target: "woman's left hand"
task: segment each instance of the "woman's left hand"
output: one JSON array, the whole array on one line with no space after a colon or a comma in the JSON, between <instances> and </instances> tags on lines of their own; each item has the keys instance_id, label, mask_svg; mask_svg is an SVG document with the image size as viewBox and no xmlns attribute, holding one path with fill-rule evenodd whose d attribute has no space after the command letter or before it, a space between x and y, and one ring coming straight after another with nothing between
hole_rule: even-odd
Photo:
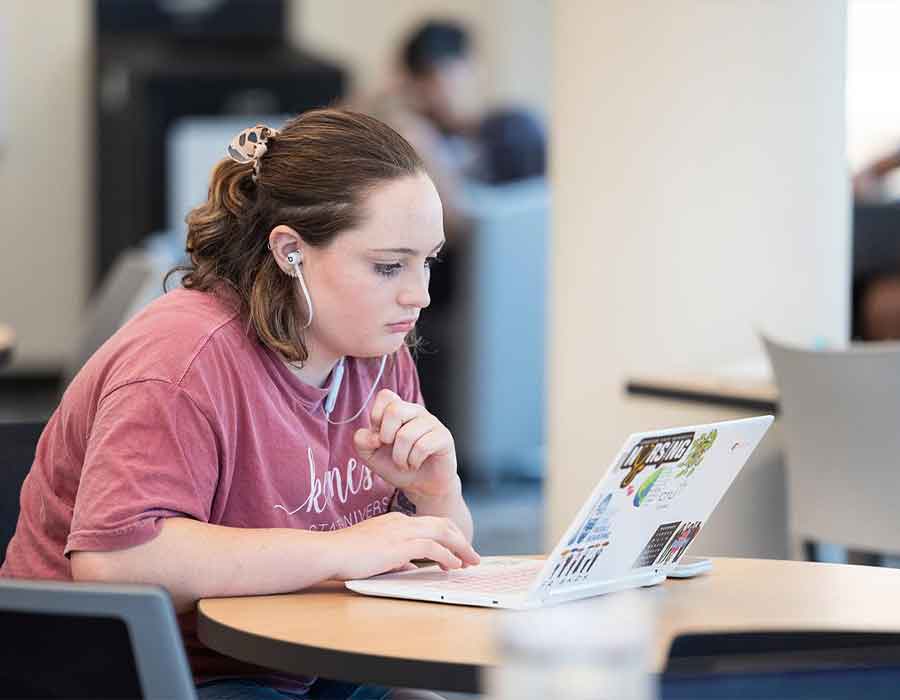
<instances>
[{"instance_id":1,"label":"woman's left hand","mask_svg":"<svg viewBox=\"0 0 900 700\"><path fill-rule=\"evenodd\" d=\"M438 499L451 494L458 488L457 465L454 440L448 429L421 405L404 401L394 392L383 388L377 395L371 410L371 428L358 429L354 435L354 444L359 455L369 468L395 487L402 489L412 499Z\"/></svg>"}]
</instances>

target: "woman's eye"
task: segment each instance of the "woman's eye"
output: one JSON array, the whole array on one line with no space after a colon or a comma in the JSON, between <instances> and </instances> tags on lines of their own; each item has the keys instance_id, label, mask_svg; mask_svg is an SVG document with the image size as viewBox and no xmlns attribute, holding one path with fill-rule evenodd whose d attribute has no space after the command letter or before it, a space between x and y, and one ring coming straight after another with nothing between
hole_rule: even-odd
<instances>
[{"instance_id":1,"label":"woman's eye","mask_svg":"<svg viewBox=\"0 0 900 700\"><path fill-rule=\"evenodd\" d=\"M402 263L392 263L388 264L380 263L375 263L374 267L377 273L386 277L391 277L397 274L402 267Z\"/></svg>"}]
</instances>

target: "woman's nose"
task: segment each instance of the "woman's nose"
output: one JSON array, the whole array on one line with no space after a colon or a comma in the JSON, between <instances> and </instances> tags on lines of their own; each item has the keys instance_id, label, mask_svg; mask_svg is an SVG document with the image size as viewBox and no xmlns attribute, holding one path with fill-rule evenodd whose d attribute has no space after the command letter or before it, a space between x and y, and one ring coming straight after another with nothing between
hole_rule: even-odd
<instances>
[{"instance_id":1,"label":"woman's nose","mask_svg":"<svg viewBox=\"0 0 900 700\"><path fill-rule=\"evenodd\" d=\"M426 308L430 303L430 295L428 290L429 282L429 275L427 269L425 273L419 276L418 280L404 288L400 296L399 303L403 306L411 306L419 308Z\"/></svg>"}]
</instances>

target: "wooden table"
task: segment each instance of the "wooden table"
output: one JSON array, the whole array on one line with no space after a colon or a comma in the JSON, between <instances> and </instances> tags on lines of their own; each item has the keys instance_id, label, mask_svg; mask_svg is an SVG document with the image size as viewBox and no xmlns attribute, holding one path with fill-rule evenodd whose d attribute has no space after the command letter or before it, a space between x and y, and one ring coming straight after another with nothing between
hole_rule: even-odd
<instances>
[{"instance_id":1,"label":"wooden table","mask_svg":"<svg viewBox=\"0 0 900 700\"><path fill-rule=\"evenodd\" d=\"M329 582L298 594L201 600L198 607L198 635L207 646L233 657L282 671L385 685L479 692L479 672L499 662L493 643L493 629L500 615L522 614L501 610L375 598L350 593L338 582ZM712 573L692 580L670 581L647 591L660 600L660 615L654 650L657 670L663 669L673 637L688 632L789 630L900 633L900 606L895 604L900 585L900 570L869 567L772 560L716 558Z\"/></svg>"},{"instance_id":2,"label":"wooden table","mask_svg":"<svg viewBox=\"0 0 900 700\"><path fill-rule=\"evenodd\" d=\"M15 338L13 330L6 325L0 324L0 367L6 364L11 358L15 342Z\"/></svg>"},{"instance_id":3,"label":"wooden table","mask_svg":"<svg viewBox=\"0 0 900 700\"><path fill-rule=\"evenodd\" d=\"M703 403L765 413L777 413L778 392L772 381L702 374L687 374L674 376L650 375L640 375L629 377L626 381L625 389L628 394Z\"/></svg>"}]
</instances>

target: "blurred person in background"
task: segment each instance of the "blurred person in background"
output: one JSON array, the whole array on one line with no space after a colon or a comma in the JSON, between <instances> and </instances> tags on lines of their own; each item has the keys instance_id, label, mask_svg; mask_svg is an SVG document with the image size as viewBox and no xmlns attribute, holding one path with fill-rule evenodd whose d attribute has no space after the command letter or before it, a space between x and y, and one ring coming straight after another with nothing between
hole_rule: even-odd
<instances>
[{"instance_id":1,"label":"blurred person in background","mask_svg":"<svg viewBox=\"0 0 900 700\"><path fill-rule=\"evenodd\" d=\"M886 201L885 184L885 179L898 168L900 168L900 146L888 152L883 154L865 166L853 176L852 185L854 200L859 202L876 203Z\"/></svg>"},{"instance_id":2,"label":"blurred person in background","mask_svg":"<svg viewBox=\"0 0 900 700\"><path fill-rule=\"evenodd\" d=\"M427 691L382 688L277 674L222 656L203 646L195 637L196 603L200 598L292 592L332 579L353 579L410 567L413 559L431 558L446 570L479 563L471 544L473 525L460 488L453 435L423 405L416 366L408 349L420 312L429 305L430 270L444 242L441 201L416 152L400 135L372 117L337 109L304 112L277 131L261 125L241 131L213 172L207 201L188 214L187 248L191 260L182 285L146 307L93 355L69 386L38 442L35 460L22 488L20 517L0 573L4 577L157 584L167 588L174 603L201 698L372 700L438 697Z\"/></svg>"},{"instance_id":3,"label":"blurred person in background","mask_svg":"<svg viewBox=\"0 0 900 700\"><path fill-rule=\"evenodd\" d=\"M476 178L491 185L497 185L546 176L546 136L543 126L534 115L525 110L505 108L488 113L479 128L480 166L476 172Z\"/></svg>"},{"instance_id":4,"label":"blurred person in background","mask_svg":"<svg viewBox=\"0 0 900 700\"><path fill-rule=\"evenodd\" d=\"M453 392L453 356L462 357L472 346L460 336L470 331L459 326L463 307L470 300L472 271L478 264L469 255L478 245L470 239L477 233L479 223L492 214L482 208L504 201L515 206L517 193L486 198L478 190L545 175L546 137L540 120L523 108L489 106L479 87L478 53L468 28L454 20L428 19L413 28L398 44L396 69L373 95L358 95L350 100L354 107L386 121L415 146L442 199L447 240L440 272L431 286L431 311L420 326L422 344L417 364L423 393L432 411L453 428L460 429L463 420ZM464 477L478 477L477 468L464 463Z\"/></svg>"},{"instance_id":5,"label":"blurred person in background","mask_svg":"<svg viewBox=\"0 0 900 700\"><path fill-rule=\"evenodd\" d=\"M488 110L478 85L477 55L469 30L455 21L430 19L417 26L401 44L398 76L372 97L356 97L351 103L392 125L416 148L441 195L449 238L466 233L468 215L464 190L467 181L502 184L545 174L546 136L540 121L526 110L515 107Z\"/></svg>"},{"instance_id":6,"label":"blurred person in background","mask_svg":"<svg viewBox=\"0 0 900 700\"><path fill-rule=\"evenodd\" d=\"M893 272L885 271L858 282L854 291L854 301L857 306L858 330L862 339L874 341L889 340L900 340L900 268ZM900 146L884 153L861 169L852 179L854 206L890 206L896 209L897 216L896 245L900 250L900 205L887 194L886 181L900 166ZM866 236L866 230L854 231L854 236Z\"/></svg>"},{"instance_id":7,"label":"blurred person in background","mask_svg":"<svg viewBox=\"0 0 900 700\"><path fill-rule=\"evenodd\" d=\"M430 20L417 28L404 43L400 51L398 70L376 94L352 98L350 104L355 108L373 115L391 125L415 147L440 193L444 209L445 223L450 240L468 229L462 198L463 181L472 173L478 158L476 136L481 117L482 102L477 83L475 61L469 35L465 28L455 22Z\"/></svg>"},{"instance_id":8,"label":"blurred person in background","mask_svg":"<svg viewBox=\"0 0 900 700\"><path fill-rule=\"evenodd\" d=\"M492 184L501 184L543 175L545 170L546 136L538 119L524 108L508 107L485 109L484 100L477 86L477 56L468 31L460 24L430 20L415 29L403 44L402 53L406 90L412 110L432 126L437 160L463 177Z\"/></svg>"}]
</instances>

